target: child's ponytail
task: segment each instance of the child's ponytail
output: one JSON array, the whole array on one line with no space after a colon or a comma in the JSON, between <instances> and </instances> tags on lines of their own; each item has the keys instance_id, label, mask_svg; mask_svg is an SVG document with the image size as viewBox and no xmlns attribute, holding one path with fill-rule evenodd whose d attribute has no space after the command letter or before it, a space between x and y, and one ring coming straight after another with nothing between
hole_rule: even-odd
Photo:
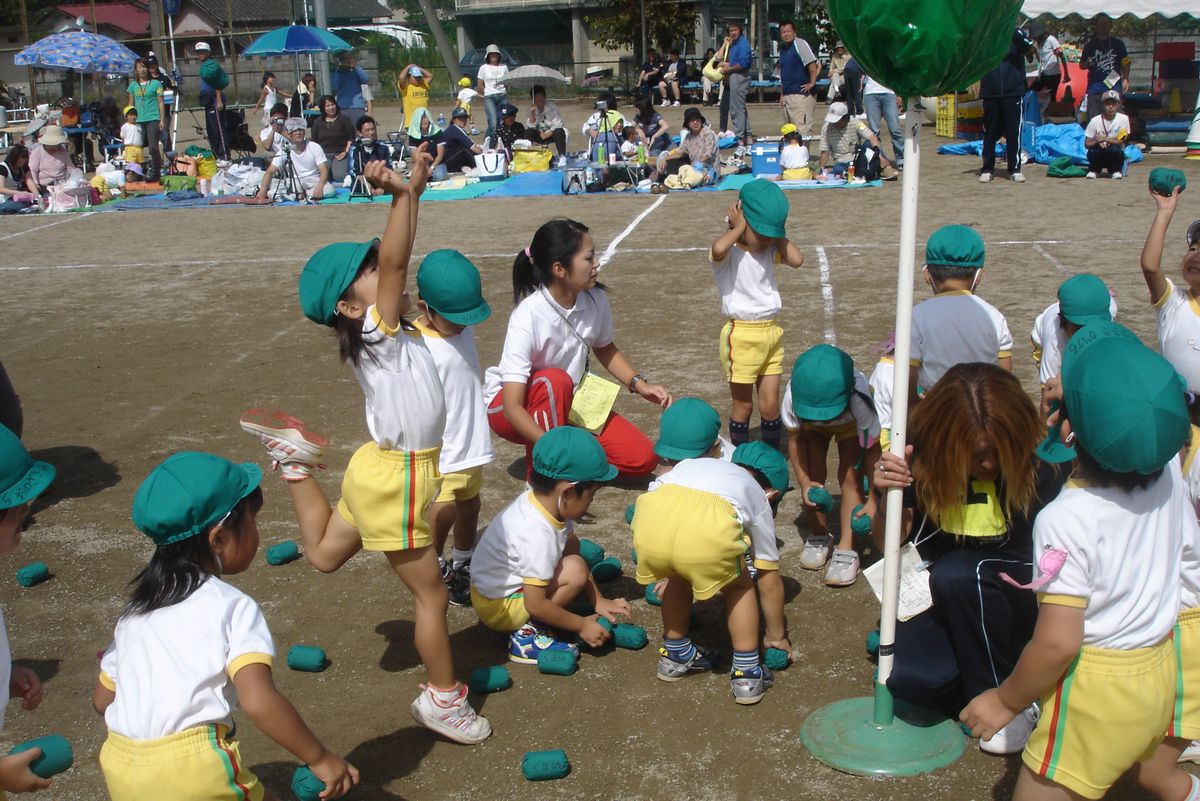
<instances>
[{"instance_id":1,"label":"child's ponytail","mask_svg":"<svg viewBox=\"0 0 1200 801\"><path fill-rule=\"evenodd\" d=\"M513 268L513 291L514 305L543 286L549 286L553 281L552 267L556 262L568 265L581 248L584 234L589 230L583 223L564 218L557 218L546 222L536 231L530 244L516 255Z\"/></svg>"}]
</instances>

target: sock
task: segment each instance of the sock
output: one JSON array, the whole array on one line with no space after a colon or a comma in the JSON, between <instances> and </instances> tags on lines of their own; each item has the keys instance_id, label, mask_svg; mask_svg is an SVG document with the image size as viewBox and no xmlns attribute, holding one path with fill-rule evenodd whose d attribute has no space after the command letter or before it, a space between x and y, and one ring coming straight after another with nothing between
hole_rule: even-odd
<instances>
[{"instance_id":1,"label":"sock","mask_svg":"<svg viewBox=\"0 0 1200 801\"><path fill-rule=\"evenodd\" d=\"M454 687L448 690L443 690L432 685L428 685L436 700L444 706L449 706L461 696L463 691L463 685L456 683Z\"/></svg>"},{"instance_id":2,"label":"sock","mask_svg":"<svg viewBox=\"0 0 1200 801\"><path fill-rule=\"evenodd\" d=\"M749 651L739 651L735 650L733 654L733 669L736 671L741 671L745 673L757 673L760 669L760 655L757 650Z\"/></svg>"},{"instance_id":3,"label":"sock","mask_svg":"<svg viewBox=\"0 0 1200 801\"><path fill-rule=\"evenodd\" d=\"M735 447L749 441L749 421L738 422L731 419L729 423L730 440Z\"/></svg>"},{"instance_id":4,"label":"sock","mask_svg":"<svg viewBox=\"0 0 1200 801\"><path fill-rule=\"evenodd\" d=\"M776 418L772 420L760 419L760 426L763 442L775 449L778 449L781 441L781 418Z\"/></svg>"},{"instance_id":5,"label":"sock","mask_svg":"<svg viewBox=\"0 0 1200 801\"><path fill-rule=\"evenodd\" d=\"M453 567L457 569L467 562L471 561L473 553L473 549L463 550L456 548L452 548L451 555L451 563Z\"/></svg>"},{"instance_id":6,"label":"sock","mask_svg":"<svg viewBox=\"0 0 1200 801\"><path fill-rule=\"evenodd\" d=\"M671 658L678 662L685 663L691 660L695 655L697 650L690 638L686 637L678 639L664 639L664 646Z\"/></svg>"}]
</instances>

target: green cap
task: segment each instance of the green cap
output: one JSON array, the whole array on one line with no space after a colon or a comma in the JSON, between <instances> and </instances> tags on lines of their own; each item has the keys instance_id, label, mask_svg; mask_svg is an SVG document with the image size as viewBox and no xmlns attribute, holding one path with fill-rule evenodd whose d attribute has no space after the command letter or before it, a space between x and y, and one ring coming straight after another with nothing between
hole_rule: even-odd
<instances>
[{"instance_id":1,"label":"green cap","mask_svg":"<svg viewBox=\"0 0 1200 801\"><path fill-rule=\"evenodd\" d=\"M1089 274L1077 274L1065 280L1058 289L1061 317L1074 324L1081 326L1099 322L1108 322L1112 319L1110 307L1112 298L1107 285L1097 276Z\"/></svg>"},{"instance_id":2,"label":"green cap","mask_svg":"<svg viewBox=\"0 0 1200 801\"><path fill-rule=\"evenodd\" d=\"M553 479L572 481L609 481L617 476L618 470L609 463L603 448L595 436L582 429L570 426L559 426L545 433L534 445L532 455L533 469L543 475Z\"/></svg>"},{"instance_id":3,"label":"green cap","mask_svg":"<svg viewBox=\"0 0 1200 801\"><path fill-rule=\"evenodd\" d=\"M262 481L262 470L253 463L236 464L216 455L200 452L184 451L173 454L156 467L140 485L135 495L131 515L135 526L159 546L175 543L202 533L228 515L239 502L253 492Z\"/></svg>"},{"instance_id":4,"label":"green cap","mask_svg":"<svg viewBox=\"0 0 1200 801\"><path fill-rule=\"evenodd\" d=\"M1148 179L1149 187L1154 193L1164 196L1170 196L1175 187L1179 187L1181 192L1186 189L1187 183L1186 175L1180 170L1162 167L1156 167L1150 171Z\"/></svg>"},{"instance_id":5,"label":"green cap","mask_svg":"<svg viewBox=\"0 0 1200 801\"><path fill-rule=\"evenodd\" d=\"M790 474L787 460L777 449L761 441L752 441L738 446L733 453L732 462L745 468L756 470L765 476L773 489L779 492L781 497L792 488L789 484Z\"/></svg>"},{"instance_id":6,"label":"green cap","mask_svg":"<svg viewBox=\"0 0 1200 801\"><path fill-rule=\"evenodd\" d=\"M842 414L847 408L854 385L853 362L846 353L832 345L818 344L796 358L792 371L790 381L793 411L799 419L819 422L831 420Z\"/></svg>"},{"instance_id":7,"label":"green cap","mask_svg":"<svg viewBox=\"0 0 1200 801\"><path fill-rule=\"evenodd\" d=\"M786 236L785 226L789 209L789 203L783 191L774 182L763 179L755 179L742 187L739 192L742 213L749 227L762 236L776 238Z\"/></svg>"},{"instance_id":8,"label":"green cap","mask_svg":"<svg viewBox=\"0 0 1200 801\"><path fill-rule=\"evenodd\" d=\"M337 302L354 280L367 255L380 244L378 238L364 243L341 242L330 244L317 251L306 263L299 280L299 297L302 310L306 317L316 323L332 326L336 315Z\"/></svg>"},{"instance_id":9,"label":"green cap","mask_svg":"<svg viewBox=\"0 0 1200 801\"><path fill-rule=\"evenodd\" d=\"M1077 443L1104 468L1119 473L1150 474L1166 465L1177 453L1190 436L1190 424L1185 396L1185 384L1168 361L1141 343L1133 333L1116 323L1104 322L1084 326L1069 342L1064 356L1062 373L1065 406Z\"/></svg>"},{"instance_id":10,"label":"green cap","mask_svg":"<svg viewBox=\"0 0 1200 801\"><path fill-rule=\"evenodd\" d=\"M677 400L661 414L660 433L653 450L660 457L677 460L701 457L710 450L718 439L721 425L719 413L709 404L697 398L685 397Z\"/></svg>"},{"instance_id":11,"label":"green cap","mask_svg":"<svg viewBox=\"0 0 1200 801\"><path fill-rule=\"evenodd\" d=\"M450 249L440 249L430 253L421 261L416 278L419 294L429 308L452 323L460 325L474 325L487 319L492 311L482 295L481 280L477 268L460 252Z\"/></svg>"},{"instance_id":12,"label":"green cap","mask_svg":"<svg viewBox=\"0 0 1200 801\"><path fill-rule=\"evenodd\" d=\"M962 225L948 225L937 230L927 239L925 261L926 265L972 268L982 268L985 261L985 244L980 234L970 227Z\"/></svg>"},{"instance_id":13,"label":"green cap","mask_svg":"<svg viewBox=\"0 0 1200 801\"><path fill-rule=\"evenodd\" d=\"M16 435L5 426L0 425L0 511L30 502L43 492L53 480L57 470L51 464L34 460Z\"/></svg>"}]
</instances>

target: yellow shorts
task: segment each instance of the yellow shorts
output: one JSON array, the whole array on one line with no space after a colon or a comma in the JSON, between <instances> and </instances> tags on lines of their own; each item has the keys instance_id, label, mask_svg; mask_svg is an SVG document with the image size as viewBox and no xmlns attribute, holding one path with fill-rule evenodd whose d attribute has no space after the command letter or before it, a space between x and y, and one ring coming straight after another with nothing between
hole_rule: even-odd
<instances>
[{"instance_id":1,"label":"yellow shorts","mask_svg":"<svg viewBox=\"0 0 1200 801\"><path fill-rule=\"evenodd\" d=\"M644 585L677 576L692 584L694 598L702 600L713 596L743 572L744 556L750 544L731 504L717 495L692 488L668 484L638 497L632 522L633 544L638 556L636 580Z\"/></svg>"},{"instance_id":2,"label":"yellow shorts","mask_svg":"<svg viewBox=\"0 0 1200 801\"><path fill-rule=\"evenodd\" d=\"M879 440L882 452L888 452L890 446L891 436L891 429L886 427L881 429Z\"/></svg>"},{"instance_id":3,"label":"yellow shorts","mask_svg":"<svg viewBox=\"0 0 1200 801\"><path fill-rule=\"evenodd\" d=\"M481 465L464 470L443 474L441 489L436 498L436 503L446 503L456 501L468 501L478 497L482 488L483 478L483 469Z\"/></svg>"},{"instance_id":4,"label":"yellow shorts","mask_svg":"<svg viewBox=\"0 0 1200 801\"><path fill-rule=\"evenodd\" d=\"M337 508L340 515L358 530L365 551L392 551L418 549L432 545L428 510L441 489L442 477L438 470L439 448L411 452L383 450L375 442L368 442L358 449L350 461L342 483L342 496Z\"/></svg>"},{"instance_id":5,"label":"yellow shorts","mask_svg":"<svg viewBox=\"0 0 1200 801\"><path fill-rule=\"evenodd\" d=\"M1175 698L1172 720L1166 736L1191 740L1200 739L1200 607L1182 611L1175 627L1172 640L1176 658L1177 676Z\"/></svg>"},{"instance_id":6,"label":"yellow shorts","mask_svg":"<svg viewBox=\"0 0 1200 801\"><path fill-rule=\"evenodd\" d=\"M860 434L853 419L843 423L835 425L808 422L804 422L804 431L829 437L838 443L850 439L854 439Z\"/></svg>"},{"instance_id":7,"label":"yellow shorts","mask_svg":"<svg viewBox=\"0 0 1200 801\"><path fill-rule=\"evenodd\" d=\"M111 801L141 801L148 798L170 799L177 801L262 801L265 789L243 763L237 742L226 738L229 730L223 725L209 724L191 728L156 740L134 740L110 731L98 757Z\"/></svg>"},{"instance_id":8,"label":"yellow shorts","mask_svg":"<svg viewBox=\"0 0 1200 801\"><path fill-rule=\"evenodd\" d=\"M123 155L124 161L128 164L142 164L145 159L145 149L141 146L125 145Z\"/></svg>"},{"instance_id":9,"label":"yellow shorts","mask_svg":"<svg viewBox=\"0 0 1200 801\"><path fill-rule=\"evenodd\" d=\"M807 167L791 168L782 170L782 180L806 180L811 179L813 174L811 168Z\"/></svg>"},{"instance_id":10,"label":"yellow shorts","mask_svg":"<svg viewBox=\"0 0 1200 801\"><path fill-rule=\"evenodd\" d=\"M1155 646L1129 651L1084 647L1054 688L1042 700L1041 717L1023 752L1023 762L1031 771L1086 798L1100 799L1128 768L1151 757L1162 740L1172 717L1176 678L1175 654L1170 637Z\"/></svg>"},{"instance_id":11,"label":"yellow shorts","mask_svg":"<svg viewBox=\"0 0 1200 801\"><path fill-rule=\"evenodd\" d=\"M492 599L482 595L472 584L471 589L472 605L482 623L494 630L507 633L514 632L530 620L530 615L526 609L523 592L519 592L500 599Z\"/></svg>"},{"instance_id":12,"label":"yellow shorts","mask_svg":"<svg viewBox=\"0 0 1200 801\"><path fill-rule=\"evenodd\" d=\"M783 371L782 329L775 320L743 321L730 320L723 326L720 341L720 356L725 377L729 383L756 383L761 376L781 375Z\"/></svg>"}]
</instances>

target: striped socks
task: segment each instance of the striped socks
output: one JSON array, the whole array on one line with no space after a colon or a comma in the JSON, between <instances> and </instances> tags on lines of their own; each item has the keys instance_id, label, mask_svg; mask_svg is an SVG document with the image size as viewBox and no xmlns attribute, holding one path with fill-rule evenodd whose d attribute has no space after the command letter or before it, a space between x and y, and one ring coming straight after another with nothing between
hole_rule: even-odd
<instances>
[{"instance_id":1,"label":"striped socks","mask_svg":"<svg viewBox=\"0 0 1200 801\"><path fill-rule=\"evenodd\" d=\"M733 654L733 670L744 674L753 675L758 675L761 668L760 654L758 650L748 651L739 651L735 650Z\"/></svg>"},{"instance_id":2,"label":"striped socks","mask_svg":"<svg viewBox=\"0 0 1200 801\"><path fill-rule=\"evenodd\" d=\"M697 650L690 638L686 637L678 639L664 639L664 646L669 656L674 660L681 663L688 663L695 657Z\"/></svg>"}]
</instances>

